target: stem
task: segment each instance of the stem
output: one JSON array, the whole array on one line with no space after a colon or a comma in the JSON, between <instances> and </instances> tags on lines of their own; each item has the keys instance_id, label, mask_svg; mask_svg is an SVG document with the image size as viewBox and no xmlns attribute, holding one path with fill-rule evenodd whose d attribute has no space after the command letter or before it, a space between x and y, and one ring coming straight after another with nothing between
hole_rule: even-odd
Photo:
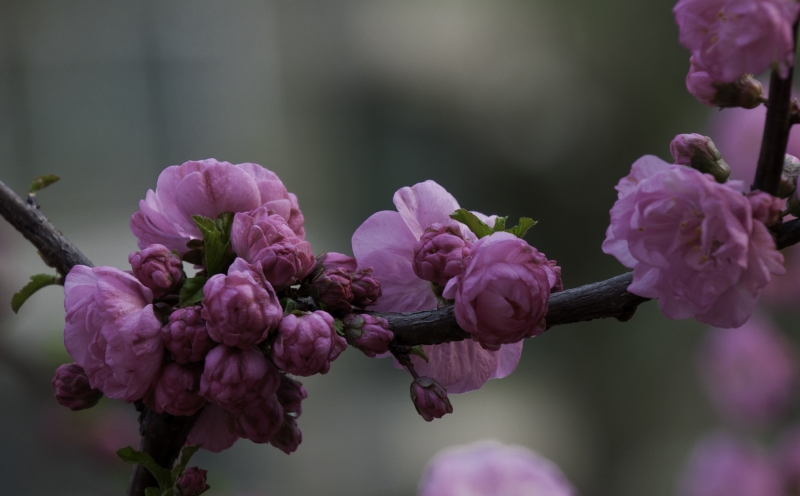
<instances>
[{"instance_id":1,"label":"stem","mask_svg":"<svg viewBox=\"0 0 800 496\"><path fill-rule=\"evenodd\" d=\"M783 167L791 124L791 102L793 67L790 67L786 79L781 78L778 70L773 70L771 74L769 94L769 102L758 164L752 189L762 191L775 196L777 192ZM796 48L799 21L794 24L794 39Z\"/></svg>"}]
</instances>

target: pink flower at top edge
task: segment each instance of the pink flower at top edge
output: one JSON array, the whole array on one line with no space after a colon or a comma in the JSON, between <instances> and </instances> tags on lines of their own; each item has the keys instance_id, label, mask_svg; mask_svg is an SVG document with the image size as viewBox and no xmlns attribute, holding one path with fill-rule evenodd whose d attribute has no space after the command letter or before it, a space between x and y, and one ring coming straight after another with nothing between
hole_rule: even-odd
<instances>
[{"instance_id":1,"label":"pink flower at top edge","mask_svg":"<svg viewBox=\"0 0 800 496\"><path fill-rule=\"evenodd\" d=\"M449 218L450 214L460 208L454 197L438 184L430 180L396 191L393 201L398 211L383 211L375 213L358 228L352 238L353 251L360 267L373 267L373 275L381 284L382 295L370 310L404 312L437 308L437 300L430 283L416 276L413 269L414 246L428 227L434 224L457 226L465 238L473 242L477 239L464 225ZM428 363L413 355L412 360L418 373L435 379L447 389L448 393L458 394L478 389L489 379L506 377L515 369L521 356L522 342L502 346L499 351L484 350L477 342L468 340L438 345L422 346L429 359ZM494 219L483 216L484 220L492 226Z\"/></svg>"}]
</instances>

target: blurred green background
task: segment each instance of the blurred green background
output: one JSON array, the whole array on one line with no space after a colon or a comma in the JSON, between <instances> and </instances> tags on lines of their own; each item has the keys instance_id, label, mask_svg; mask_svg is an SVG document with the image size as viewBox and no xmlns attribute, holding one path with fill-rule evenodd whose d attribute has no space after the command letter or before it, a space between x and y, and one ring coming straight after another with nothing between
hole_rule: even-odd
<instances>
[{"instance_id":1,"label":"blurred green background","mask_svg":"<svg viewBox=\"0 0 800 496\"><path fill-rule=\"evenodd\" d=\"M432 178L452 192L464 207L490 214L530 216L540 221L526 239L561 265L567 288L621 274L625 268L600 251L617 183L637 157L650 153L669 158L669 142L677 133L704 132L714 111L697 103L684 89L689 53L678 44L671 0L313 1L0 0L0 180L22 193L34 176L53 172L63 180L39 195L42 211L97 264L127 268L127 254L137 248L127 221L165 166L203 158L259 163L276 172L299 198L314 249L351 253L349 235L374 211L393 208L390 197L398 188ZM651 302L643 306L631 322L601 321L556 328L527 342L518 370L506 380L489 382L481 391L451 397L455 413L429 424L418 417L408 397L408 377L385 360L369 359L350 349L326 375L305 380L309 393L300 422L305 441L290 457L273 448L242 441L221 455L200 454L195 461L209 471L212 494L412 496L426 461L442 447L488 438L529 446L559 464L583 496L670 496L693 441L717 423L695 377L695 354L704 327L694 321L668 322ZM134 408L105 400L95 409L75 414L55 404L49 382L56 365L69 361L62 344L63 298L61 288L47 288L32 298L16 316L0 304L0 493L23 495L123 494L129 470L110 453L137 439ZM34 273L48 271L24 239L4 223L0 227L2 302Z\"/></svg>"}]
</instances>

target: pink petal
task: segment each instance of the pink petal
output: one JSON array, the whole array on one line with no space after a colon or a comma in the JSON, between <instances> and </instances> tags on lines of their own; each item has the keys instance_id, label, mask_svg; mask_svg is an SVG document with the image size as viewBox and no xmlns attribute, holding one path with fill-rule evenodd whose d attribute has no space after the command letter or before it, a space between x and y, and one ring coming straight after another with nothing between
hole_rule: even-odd
<instances>
[{"instance_id":1,"label":"pink petal","mask_svg":"<svg viewBox=\"0 0 800 496\"><path fill-rule=\"evenodd\" d=\"M405 223L418 240L425 230L434 223L449 224L458 224L449 217L455 210L460 208L455 198L442 187L432 180L428 180L410 187L403 187L394 194L393 201Z\"/></svg>"},{"instance_id":2,"label":"pink petal","mask_svg":"<svg viewBox=\"0 0 800 496\"><path fill-rule=\"evenodd\" d=\"M188 217L199 215L215 219L221 212L239 212L252 210L258 207L260 203L260 194L254 179L243 170L233 167L227 167L215 164L200 172L194 172L186 176L178 185L176 191L176 203L180 211Z\"/></svg>"},{"instance_id":3,"label":"pink petal","mask_svg":"<svg viewBox=\"0 0 800 496\"><path fill-rule=\"evenodd\" d=\"M205 449L215 453L220 452L231 447L239 438L229 427L230 414L215 404L209 404L203 410L189 434L187 440L187 445L200 445Z\"/></svg>"}]
</instances>

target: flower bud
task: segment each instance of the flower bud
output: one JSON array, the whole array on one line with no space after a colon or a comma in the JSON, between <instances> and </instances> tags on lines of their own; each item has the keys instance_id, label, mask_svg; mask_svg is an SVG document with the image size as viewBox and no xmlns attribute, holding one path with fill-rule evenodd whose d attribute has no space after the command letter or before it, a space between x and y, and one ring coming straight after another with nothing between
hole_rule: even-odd
<instances>
[{"instance_id":1,"label":"flower bud","mask_svg":"<svg viewBox=\"0 0 800 496\"><path fill-rule=\"evenodd\" d=\"M159 244L153 244L138 252L131 252L128 258L132 268L132 273L143 285L151 290L156 298L160 297L175 290L184 277L181 260L166 247Z\"/></svg>"},{"instance_id":2,"label":"flower bud","mask_svg":"<svg viewBox=\"0 0 800 496\"><path fill-rule=\"evenodd\" d=\"M209 487L206 483L206 478L207 470L203 470L198 467L186 468L176 482L177 496L198 496L207 491Z\"/></svg>"},{"instance_id":3,"label":"flower bud","mask_svg":"<svg viewBox=\"0 0 800 496\"><path fill-rule=\"evenodd\" d=\"M693 168L701 172L710 174L720 183L724 183L730 175L730 168L726 162L722 159L721 155L710 138L697 134L682 134L675 137L670 145L670 150L676 164L685 165Z\"/></svg>"},{"instance_id":4,"label":"flower bud","mask_svg":"<svg viewBox=\"0 0 800 496\"><path fill-rule=\"evenodd\" d=\"M103 395L101 391L97 389L92 389L83 368L74 363L62 365L58 367L51 382L55 390L55 396L58 403L74 411L86 409L95 406Z\"/></svg>"},{"instance_id":5,"label":"flower bud","mask_svg":"<svg viewBox=\"0 0 800 496\"><path fill-rule=\"evenodd\" d=\"M770 226L776 223L780 220L782 212L785 206L785 201L779 198L760 191L752 191L746 195L752 208L752 215L754 219L760 221L766 226Z\"/></svg>"},{"instance_id":6,"label":"flower bud","mask_svg":"<svg viewBox=\"0 0 800 496\"><path fill-rule=\"evenodd\" d=\"M317 259L317 266L324 270L342 269L348 272L355 272L357 269L357 263L356 259L340 253L332 252L323 252Z\"/></svg>"},{"instance_id":7,"label":"flower bud","mask_svg":"<svg viewBox=\"0 0 800 496\"><path fill-rule=\"evenodd\" d=\"M353 295L353 299L352 304L357 307L364 308L375 303L382 294L381 286L377 279L372 276L372 268L362 268L351 274L352 283L351 288Z\"/></svg>"},{"instance_id":8,"label":"flower bud","mask_svg":"<svg viewBox=\"0 0 800 496\"><path fill-rule=\"evenodd\" d=\"M435 418L441 418L446 414L454 412L452 406L447 396L446 389L433 379L429 377L419 377L412 382L410 390L411 398L418 413L422 416L425 421L430 422Z\"/></svg>"},{"instance_id":9,"label":"flower bud","mask_svg":"<svg viewBox=\"0 0 800 496\"><path fill-rule=\"evenodd\" d=\"M259 350L252 348L248 350L241 350L223 345L218 345L207 355L200 383L200 394L209 401L216 403L229 412L238 413L250 405L258 403L263 399L276 393L280 384L280 374L273 364L269 362Z\"/></svg>"},{"instance_id":10,"label":"flower bud","mask_svg":"<svg viewBox=\"0 0 800 496\"><path fill-rule=\"evenodd\" d=\"M206 404L206 399L199 395L201 367L188 368L173 362L165 366L160 376L151 390L145 398L145 405L156 413L166 412L176 416L191 416Z\"/></svg>"},{"instance_id":11,"label":"flower bud","mask_svg":"<svg viewBox=\"0 0 800 496\"><path fill-rule=\"evenodd\" d=\"M389 329L388 323L385 319L368 314L349 314L343 318L345 338L350 345L358 349L369 357L374 357L378 354L386 353L392 340L395 336Z\"/></svg>"},{"instance_id":12,"label":"flower bud","mask_svg":"<svg viewBox=\"0 0 800 496\"><path fill-rule=\"evenodd\" d=\"M275 394L264 398L259 402L251 406L239 413L233 414L231 425L233 431L239 436L260 444L267 443L280 427L283 421L283 410Z\"/></svg>"},{"instance_id":13,"label":"flower bud","mask_svg":"<svg viewBox=\"0 0 800 496\"><path fill-rule=\"evenodd\" d=\"M762 85L750 74L746 74L730 83L724 83L716 82L696 61L695 57L692 57L690 70L686 78L686 86L689 93L696 97L704 105L722 108L730 108L739 107L747 109L752 109L757 107L765 101Z\"/></svg>"},{"instance_id":14,"label":"flower bud","mask_svg":"<svg viewBox=\"0 0 800 496\"><path fill-rule=\"evenodd\" d=\"M283 311L275 292L270 285L256 280L250 272L229 271L229 275L217 274L208 280L203 289L204 294L201 315L206 321L209 336L215 341L247 350L267 338L269 332L277 327Z\"/></svg>"},{"instance_id":15,"label":"flower bud","mask_svg":"<svg viewBox=\"0 0 800 496\"><path fill-rule=\"evenodd\" d=\"M797 179L800 174L800 160L794 156L786 154L784 164L777 194L778 198L789 198L795 190L797 185Z\"/></svg>"},{"instance_id":16,"label":"flower bud","mask_svg":"<svg viewBox=\"0 0 800 496\"><path fill-rule=\"evenodd\" d=\"M302 433L295 418L284 414L283 422L280 427L270 440L270 444L288 455L295 452L302 441Z\"/></svg>"},{"instance_id":17,"label":"flower bud","mask_svg":"<svg viewBox=\"0 0 800 496\"><path fill-rule=\"evenodd\" d=\"M443 287L450 279L459 275L463 272L463 259L470 254L472 245L471 241L464 239L460 230L457 226L451 225L433 224L422 235L414 247L414 258L412 266L415 274L421 279L433 282Z\"/></svg>"},{"instance_id":18,"label":"flower bud","mask_svg":"<svg viewBox=\"0 0 800 496\"><path fill-rule=\"evenodd\" d=\"M350 273L343 269L335 269L329 270L325 269L315 275L311 283L310 292L315 301L326 309L332 311L345 311L349 312L352 308L350 304L353 298Z\"/></svg>"},{"instance_id":19,"label":"flower bud","mask_svg":"<svg viewBox=\"0 0 800 496\"><path fill-rule=\"evenodd\" d=\"M295 375L308 376L319 373L326 374L330 368L330 362L336 359L347 345L345 340L336 333L333 316L323 311L316 311L312 313L289 314L283 318L278 328L277 335L272 350L272 360L280 369Z\"/></svg>"},{"instance_id":20,"label":"flower bud","mask_svg":"<svg viewBox=\"0 0 800 496\"><path fill-rule=\"evenodd\" d=\"M170 314L168 323L161 330L162 341L176 362L180 364L187 364L202 361L205 356L216 344L208 335L206 324L201 315L201 306L192 306L190 307L180 308Z\"/></svg>"},{"instance_id":21,"label":"flower bud","mask_svg":"<svg viewBox=\"0 0 800 496\"><path fill-rule=\"evenodd\" d=\"M307 398L307 392L302 383L285 375L282 375L280 385L276 394L279 401L286 415L292 415L298 418L302 413L302 408L301 401Z\"/></svg>"}]
</instances>

